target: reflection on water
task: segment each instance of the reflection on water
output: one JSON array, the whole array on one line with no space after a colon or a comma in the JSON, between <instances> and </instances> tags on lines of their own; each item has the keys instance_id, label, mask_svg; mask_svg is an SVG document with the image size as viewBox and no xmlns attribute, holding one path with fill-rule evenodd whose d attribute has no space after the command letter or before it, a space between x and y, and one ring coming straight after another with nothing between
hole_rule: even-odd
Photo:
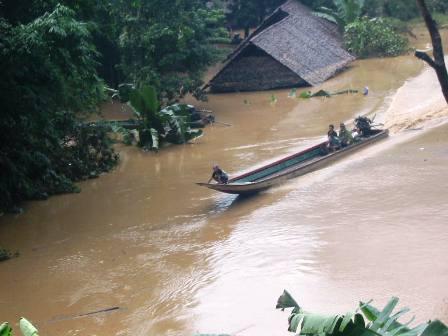
<instances>
[{"instance_id":1,"label":"reflection on water","mask_svg":"<svg viewBox=\"0 0 448 336\"><path fill-rule=\"evenodd\" d=\"M36 322L43 335L186 335L196 332L228 332L240 335L286 335L286 313L273 310L276 300L284 288L289 289L306 309L319 311L343 312L354 307L359 299L373 298L381 305L392 295L399 295L405 304L413 308L419 320L431 317L448 320L448 269L445 260L447 235L447 126L437 128L418 138L419 132L400 132L390 139L336 164L250 198L220 194L195 186L194 182L207 180L212 163L217 162L230 172L236 173L317 142L326 131L327 125L368 113L384 119L401 105L394 93L408 78L418 76L423 66L411 55L396 58L356 61L351 69L326 83L323 88L332 91L369 85L371 92L366 98L360 94L303 100L288 97L289 90L267 92L213 95L203 107L213 110L218 120L234 125L207 127L204 136L190 145L169 147L158 153L145 153L130 147L120 147L121 163L115 171L100 178L81 183L82 194L56 196L47 201L28 203L24 215L0 218L0 245L21 251L21 257L0 264L0 315L3 320L16 321L23 315ZM120 310L83 317L77 315L119 305ZM114 104L112 116L125 118L126 112ZM277 98L277 104L271 104L272 94Z\"/></svg>"}]
</instances>

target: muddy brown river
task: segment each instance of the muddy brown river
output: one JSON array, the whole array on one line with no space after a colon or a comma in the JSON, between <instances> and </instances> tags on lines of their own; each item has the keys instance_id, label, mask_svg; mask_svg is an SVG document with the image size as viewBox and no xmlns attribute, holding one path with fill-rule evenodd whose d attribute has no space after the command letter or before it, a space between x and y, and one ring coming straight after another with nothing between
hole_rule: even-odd
<instances>
[{"instance_id":1,"label":"muddy brown river","mask_svg":"<svg viewBox=\"0 0 448 336\"><path fill-rule=\"evenodd\" d=\"M237 335L287 335L287 313L274 310L277 297L287 288L306 310L328 313L343 313L356 307L358 300L372 299L380 307L393 295L400 297L402 305L411 307L417 321L438 318L448 323L448 139L447 110L438 89L435 74L412 56L394 58L356 61L350 69L322 85L327 90L371 88L369 96L355 94L305 100L290 97L290 90L232 94L210 95L209 102L199 105L214 112L217 119L233 126L216 125L205 128L205 135L188 145L165 148L158 153L146 153L134 147L118 146L122 161L112 173L81 183L82 193L52 197L47 201L27 203L25 214L0 216L0 246L21 251L19 257L0 264L0 319L15 323L21 315L29 318L39 329L41 335L190 335L196 332L219 332ZM361 114L376 115L376 121L385 123L393 131L390 138L344 159L329 167L304 176L250 198L242 199L198 187L193 183L208 180L212 164L219 163L231 175L321 141L329 123L348 121ZM120 117L121 107L108 105L102 111L107 116ZM111 307L120 307L108 312L79 316ZM421 36L418 46L424 46L426 40Z\"/></svg>"}]
</instances>

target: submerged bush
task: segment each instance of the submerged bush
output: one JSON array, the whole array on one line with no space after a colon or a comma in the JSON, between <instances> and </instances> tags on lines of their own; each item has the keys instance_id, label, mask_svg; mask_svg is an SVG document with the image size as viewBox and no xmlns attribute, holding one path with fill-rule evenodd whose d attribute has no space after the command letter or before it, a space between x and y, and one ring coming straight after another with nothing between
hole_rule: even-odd
<instances>
[{"instance_id":1,"label":"submerged bush","mask_svg":"<svg viewBox=\"0 0 448 336\"><path fill-rule=\"evenodd\" d=\"M394 29L381 18L370 19L366 17L363 17L346 26L344 34L344 39L347 50L362 58L373 56L397 56L407 51L408 43L407 39L395 32Z\"/></svg>"}]
</instances>

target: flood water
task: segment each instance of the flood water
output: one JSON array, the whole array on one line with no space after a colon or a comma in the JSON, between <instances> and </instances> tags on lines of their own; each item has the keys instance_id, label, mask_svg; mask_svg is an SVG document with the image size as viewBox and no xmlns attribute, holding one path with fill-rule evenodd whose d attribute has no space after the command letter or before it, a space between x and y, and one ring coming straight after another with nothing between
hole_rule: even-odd
<instances>
[{"instance_id":1,"label":"flood water","mask_svg":"<svg viewBox=\"0 0 448 336\"><path fill-rule=\"evenodd\" d=\"M199 106L212 110L218 120L233 126L216 125L205 129L205 135L191 144L166 148L157 153L145 153L134 147L118 146L122 161L114 171L99 178L81 183L82 193L52 197L48 201L27 203L24 215L0 217L0 246L21 251L19 257L0 264L0 320L16 321L23 315L35 323L42 335L188 335L198 332L219 332L237 335L287 335L287 313L274 310L277 297L287 288L305 309L318 312L341 313L354 309L358 301L372 299L380 307L393 295L400 297L402 304L411 307L417 321L438 318L448 323L448 205L448 126L444 123L448 114L439 91L431 89L437 77L412 55L394 58L356 61L350 69L324 84L322 88L331 91L369 86L370 94L366 97L356 94L306 100L289 97L290 90L249 93L210 95L209 102ZM332 166L304 176L250 198L242 199L198 187L193 183L208 180L212 164L218 163L230 173L239 172L320 141L329 123L348 121L360 114L376 115L376 121L385 123L393 131L390 138L340 161ZM121 106L105 107L104 114L121 115ZM78 317L83 314L116 306L118 310ZM402 113L412 109L411 117Z\"/></svg>"}]
</instances>

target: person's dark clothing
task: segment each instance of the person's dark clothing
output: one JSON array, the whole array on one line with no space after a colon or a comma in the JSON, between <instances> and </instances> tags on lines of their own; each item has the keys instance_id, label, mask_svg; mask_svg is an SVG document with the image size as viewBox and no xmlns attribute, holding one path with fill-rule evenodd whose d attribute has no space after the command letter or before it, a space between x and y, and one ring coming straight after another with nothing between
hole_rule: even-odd
<instances>
[{"instance_id":1,"label":"person's dark clothing","mask_svg":"<svg viewBox=\"0 0 448 336\"><path fill-rule=\"evenodd\" d=\"M329 130L327 134L329 138L333 137L337 137L337 132L333 130Z\"/></svg>"},{"instance_id":2,"label":"person's dark clothing","mask_svg":"<svg viewBox=\"0 0 448 336\"><path fill-rule=\"evenodd\" d=\"M226 184L228 181L228 176L223 170L219 168L213 172L212 177L215 181L222 184Z\"/></svg>"}]
</instances>

